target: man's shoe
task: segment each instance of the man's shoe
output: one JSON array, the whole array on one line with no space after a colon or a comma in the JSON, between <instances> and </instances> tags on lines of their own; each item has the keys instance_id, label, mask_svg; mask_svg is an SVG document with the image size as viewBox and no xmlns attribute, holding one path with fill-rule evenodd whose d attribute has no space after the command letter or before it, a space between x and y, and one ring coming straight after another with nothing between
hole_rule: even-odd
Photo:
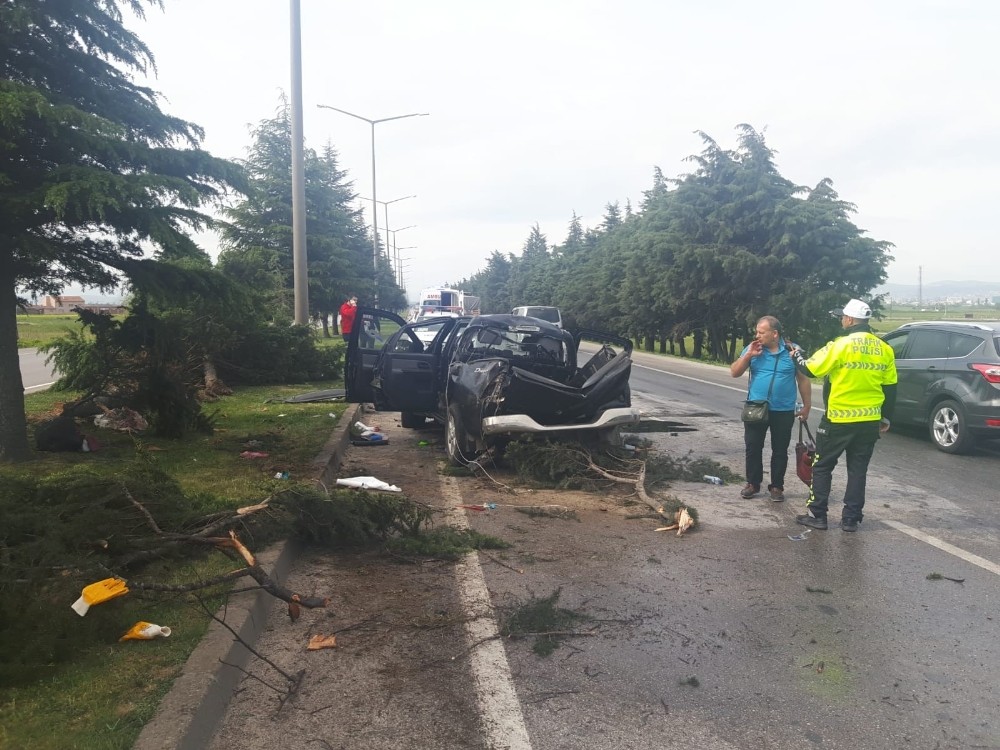
<instances>
[{"instance_id":1,"label":"man's shoe","mask_svg":"<svg viewBox=\"0 0 1000 750\"><path fill-rule=\"evenodd\" d=\"M844 532L857 532L859 522L854 519L843 519L841 523L841 527Z\"/></svg>"},{"instance_id":2,"label":"man's shoe","mask_svg":"<svg viewBox=\"0 0 1000 750\"><path fill-rule=\"evenodd\" d=\"M828 530L828 525L826 517L815 517L808 514L798 515L795 518L796 523L801 525L820 530Z\"/></svg>"},{"instance_id":3,"label":"man's shoe","mask_svg":"<svg viewBox=\"0 0 1000 750\"><path fill-rule=\"evenodd\" d=\"M783 502L785 498L782 488L776 487L769 488L770 498L772 502Z\"/></svg>"},{"instance_id":4,"label":"man's shoe","mask_svg":"<svg viewBox=\"0 0 1000 750\"><path fill-rule=\"evenodd\" d=\"M749 499L755 497L758 493L759 489L752 484L751 483L747 483L740 493L740 496L745 499Z\"/></svg>"}]
</instances>

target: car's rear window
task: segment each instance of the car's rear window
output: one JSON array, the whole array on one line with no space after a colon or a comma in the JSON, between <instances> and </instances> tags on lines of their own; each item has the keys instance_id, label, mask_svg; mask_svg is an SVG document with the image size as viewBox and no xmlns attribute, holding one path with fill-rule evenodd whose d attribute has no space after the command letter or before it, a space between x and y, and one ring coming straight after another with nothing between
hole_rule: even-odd
<instances>
[{"instance_id":1,"label":"car's rear window","mask_svg":"<svg viewBox=\"0 0 1000 750\"><path fill-rule=\"evenodd\" d=\"M548 322L557 323L560 321L560 315L557 308L549 307L526 307L526 316L537 318Z\"/></svg>"},{"instance_id":2,"label":"car's rear window","mask_svg":"<svg viewBox=\"0 0 1000 750\"><path fill-rule=\"evenodd\" d=\"M949 340L949 357L954 358L959 358L967 356L983 343L981 337L957 333L952 333Z\"/></svg>"},{"instance_id":3,"label":"car's rear window","mask_svg":"<svg viewBox=\"0 0 1000 750\"><path fill-rule=\"evenodd\" d=\"M1000 336L993 337L994 348L996 352L997 356L1000 356Z\"/></svg>"}]
</instances>

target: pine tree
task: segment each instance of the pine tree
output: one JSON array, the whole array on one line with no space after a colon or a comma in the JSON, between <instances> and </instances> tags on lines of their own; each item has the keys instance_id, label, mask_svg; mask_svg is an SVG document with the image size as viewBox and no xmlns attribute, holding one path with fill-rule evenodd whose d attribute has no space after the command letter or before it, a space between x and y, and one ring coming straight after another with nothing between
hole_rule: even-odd
<instances>
[{"instance_id":1,"label":"pine tree","mask_svg":"<svg viewBox=\"0 0 1000 750\"><path fill-rule=\"evenodd\" d=\"M17 349L16 308L19 292L60 293L68 282L106 289L116 286L122 273L140 285L150 263L142 261L145 247L152 246L160 259L206 257L186 233L211 222L199 209L243 182L239 168L198 149L204 134L198 126L161 112L156 91L133 82L135 75L155 70L154 56L136 35L123 26L121 6L142 17L146 5L161 9L161 0L76 0L72 2L22 0L0 3L0 235L0 459L19 460L30 457Z\"/></svg>"},{"instance_id":2,"label":"pine tree","mask_svg":"<svg viewBox=\"0 0 1000 750\"><path fill-rule=\"evenodd\" d=\"M259 288L269 298L273 313L283 320L291 320L293 284L291 177L291 115L289 103L283 99L274 117L260 122L253 132L253 142L244 165L251 179L252 187L246 198L226 212L229 223L223 232L223 248L219 265L227 274ZM336 150L328 143L321 156L311 149L305 151L306 231L310 313L325 322L351 294L372 298L372 261L371 240L361 217L361 211L352 206L357 197L345 171L339 169ZM405 295L394 283L391 269L383 256L379 269L379 297L383 304L397 304Z\"/></svg>"}]
</instances>

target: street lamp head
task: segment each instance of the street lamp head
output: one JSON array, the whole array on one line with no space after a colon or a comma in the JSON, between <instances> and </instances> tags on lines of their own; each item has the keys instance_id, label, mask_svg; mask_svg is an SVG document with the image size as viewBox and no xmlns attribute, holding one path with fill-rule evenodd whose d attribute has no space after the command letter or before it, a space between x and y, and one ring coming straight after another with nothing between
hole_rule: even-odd
<instances>
[{"instance_id":1,"label":"street lamp head","mask_svg":"<svg viewBox=\"0 0 1000 750\"><path fill-rule=\"evenodd\" d=\"M378 239L379 235L378 228L377 204L381 202L377 200L376 177L375 144L375 125L379 123L414 117L426 116L430 113L413 113L378 119L371 119L330 105L318 104L319 108L329 109L363 121L369 123L371 127L371 139L372 193L373 212L372 221L373 268L374 296L376 307L378 302L378 259L380 254ZM388 202L384 202L386 213L388 210ZM386 222L388 225L388 216Z\"/></svg>"}]
</instances>

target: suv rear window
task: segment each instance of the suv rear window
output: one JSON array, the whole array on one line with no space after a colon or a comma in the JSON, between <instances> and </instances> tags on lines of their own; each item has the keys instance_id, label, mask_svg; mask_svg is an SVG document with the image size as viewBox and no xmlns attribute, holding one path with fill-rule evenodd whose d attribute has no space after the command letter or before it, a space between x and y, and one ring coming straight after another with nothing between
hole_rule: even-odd
<instances>
[{"instance_id":1,"label":"suv rear window","mask_svg":"<svg viewBox=\"0 0 1000 750\"><path fill-rule=\"evenodd\" d=\"M949 351L948 356L954 358L966 357L982 343L982 338L959 333L951 333L949 341Z\"/></svg>"}]
</instances>

